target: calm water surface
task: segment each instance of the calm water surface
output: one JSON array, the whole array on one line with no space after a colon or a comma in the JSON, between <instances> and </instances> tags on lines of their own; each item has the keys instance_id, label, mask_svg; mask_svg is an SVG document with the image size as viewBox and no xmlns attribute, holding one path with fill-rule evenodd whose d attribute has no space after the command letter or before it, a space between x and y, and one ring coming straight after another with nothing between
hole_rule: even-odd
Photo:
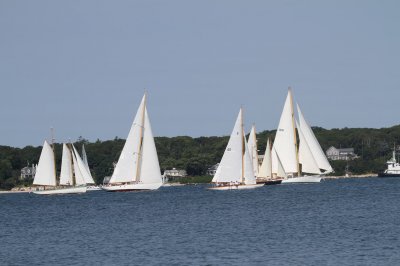
<instances>
[{"instance_id":1,"label":"calm water surface","mask_svg":"<svg viewBox=\"0 0 400 266\"><path fill-rule=\"evenodd\" d=\"M400 179L391 178L385 179L367 178L326 181L319 184L270 186L248 191L210 191L201 186L167 187L154 192L124 193L89 192L81 195L43 196L31 194L0 194L0 260L2 265L294 265L400 265Z\"/></svg>"}]
</instances>

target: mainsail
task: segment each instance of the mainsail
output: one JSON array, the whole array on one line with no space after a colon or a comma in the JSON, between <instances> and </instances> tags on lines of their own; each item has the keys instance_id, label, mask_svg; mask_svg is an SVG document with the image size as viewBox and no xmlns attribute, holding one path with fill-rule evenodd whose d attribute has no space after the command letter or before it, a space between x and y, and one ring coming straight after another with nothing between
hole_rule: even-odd
<instances>
[{"instance_id":1,"label":"mainsail","mask_svg":"<svg viewBox=\"0 0 400 266\"><path fill-rule=\"evenodd\" d=\"M55 164L54 153L52 147L47 143L49 142L45 141L43 146L38 165L36 169L36 172L33 183L34 185L55 186L56 186L56 181Z\"/></svg>"},{"instance_id":2,"label":"mainsail","mask_svg":"<svg viewBox=\"0 0 400 266\"><path fill-rule=\"evenodd\" d=\"M218 183L221 182L242 182L242 167L243 145L243 141L242 116L242 110L241 108L237 117L236 121L227 146L220 163L214 176L212 182Z\"/></svg>"},{"instance_id":3,"label":"mainsail","mask_svg":"<svg viewBox=\"0 0 400 266\"><path fill-rule=\"evenodd\" d=\"M298 172L298 164L297 159L295 139L294 117L292 101L292 96L290 88L289 90L281 116L274 142L273 147L280 159L283 167L287 173L293 174ZM273 173L278 173L278 162L277 158L273 154L272 165Z\"/></svg>"},{"instance_id":4,"label":"mainsail","mask_svg":"<svg viewBox=\"0 0 400 266\"><path fill-rule=\"evenodd\" d=\"M63 146L62 159L61 166L60 181L60 185L72 185L73 183L73 176L72 161L71 152L67 145L64 142Z\"/></svg>"}]
</instances>

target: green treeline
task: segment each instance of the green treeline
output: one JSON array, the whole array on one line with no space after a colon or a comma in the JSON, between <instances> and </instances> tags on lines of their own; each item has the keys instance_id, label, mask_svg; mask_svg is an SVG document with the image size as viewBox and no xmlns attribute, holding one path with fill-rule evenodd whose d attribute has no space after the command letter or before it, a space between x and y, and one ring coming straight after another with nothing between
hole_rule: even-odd
<instances>
[{"instance_id":1,"label":"green treeline","mask_svg":"<svg viewBox=\"0 0 400 266\"><path fill-rule=\"evenodd\" d=\"M384 169L386 160L391 157L391 152L394 143L400 143L400 125L389 128L376 129L368 128L348 128L327 130L319 127L313 127L314 132L324 151L331 146L346 148L354 148L359 158L348 163L349 171L355 174L375 173ZM156 137L155 141L162 171L173 168L186 169L189 176L200 176L205 175L207 168L219 162L227 144L229 137L204 137L194 138L185 136L171 137ZM33 181L20 181L20 169L29 164L37 164L41 151L41 147L28 146L21 149L5 146L0 146L0 189L9 189L17 185L28 185ZM97 183L102 183L103 178L112 174L113 168L113 162L117 161L125 140L117 138L113 140L90 142L80 137L74 144L80 153L84 143L93 177ZM276 131L262 131L257 136L260 154L264 153L267 138L273 139ZM347 162L343 161L332 161L331 163L336 175L343 175ZM57 171L60 172L61 162L62 144L55 144Z\"/></svg>"}]
</instances>

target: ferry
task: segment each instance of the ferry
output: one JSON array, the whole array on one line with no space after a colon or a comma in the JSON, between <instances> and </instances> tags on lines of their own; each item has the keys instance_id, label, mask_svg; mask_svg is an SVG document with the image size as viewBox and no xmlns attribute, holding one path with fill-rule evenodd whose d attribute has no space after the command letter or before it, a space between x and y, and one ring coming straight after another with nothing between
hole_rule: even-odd
<instances>
[{"instance_id":1,"label":"ferry","mask_svg":"<svg viewBox=\"0 0 400 266\"><path fill-rule=\"evenodd\" d=\"M396 152L394 148L392 157L391 159L387 161L387 168L384 172L378 173L378 177L400 177L400 163L397 162L396 157Z\"/></svg>"}]
</instances>

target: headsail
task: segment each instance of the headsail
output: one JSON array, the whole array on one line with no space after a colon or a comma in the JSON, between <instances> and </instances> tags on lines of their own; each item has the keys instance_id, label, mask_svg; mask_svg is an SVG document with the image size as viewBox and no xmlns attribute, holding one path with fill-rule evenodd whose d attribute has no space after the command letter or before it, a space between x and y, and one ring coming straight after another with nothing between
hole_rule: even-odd
<instances>
[{"instance_id":1,"label":"headsail","mask_svg":"<svg viewBox=\"0 0 400 266\"><path fill-rule=\"evenodd\" d=\"M85 166L88 172L90 173L90 169L88 163L87 155L86 153L84 144L82 144L82 159Z\"/></svg>"},{"instance_id":2,"label":"headsail","mask_svg":"<svg viewBox=\"0 0 400 266\"><path fill-rule=\"evenodd\" d=\"M145 184L156 183L162 183L162 179L156 148L149 118L147 111L147 107L145 109L144 130L143 137L142 152L142 156L140 168L140 182Z\"/></svg>"},{"instance_id":3,"label":"headsail","mask_svg":"<svg viewBox=\"0 0 400 266\"><path fill-rule=\"evenodd\" d=\"M248 146L245 136L244 132L243 131L243 136L244 146L245 152L243 156L244 156L244 166L243 164L244 169L243 173L244 173L243 179L244 184L249 185L257 184L256 183L256 177L254 173L253 165L253 161L250 155L249 147Z\"/></svg>"},{"instance_id":4,"label":"headsail","mask_svg":"<svg viewBox=\"0 0 400 266\"><path fill-rule=\"evenodd\" d=\"M298 128L300 128L307 143L319 168L325 170L324 174L333 172L333 170L329 162L328 161L326 156L322 149L311 128L306 121L300 109L299 105L297 105L298 114L299 118L299 124Z\"/></svg>"},{"instance_id":5,"label":"headsail","mask_svg":"<svg viewBox=\"0 0 400 266\"><path fill-rule=\"evenodd\" d=\"M253 125L250 133L248 139L248 145L250 156L252 160L253 168L255 177L256 176L258 176L259 169L258 156L257 143L255 126Z\"/></svg>"},{"instance_id":6,"label":"headsail","mask_svg":"<svg viewBox=\"0 0 400 266\"><path fill-rule=\"evenodd\" d=\"M296 121L299 137L299 163L301 164L302 168L302 172L306 173L317 174L321 174L320 170L312 152L308 143L300 127Z\"/></svg>"},{"instance_id":7,"label":"headsail","mask_svg":"<svg viewBox=\"0 0 400 266\"><path fill-rule=\"evenodd\" d=\"M81 167L79 167L77 158L77 154L74 147L73 148L73 152L72 156L73 162L73 166L75 179L75 183L72 185L82 185L86 184L85 180L84 179L84 172L83 172ZM83 170L85 170L84 168Z\"/></svg>"},{"instance_id":8,"label":"headsail","mask_svg":"<svg viewBox=\"0 0 400 266\"><path fill-rule=\"evenodd\" d=\"M74 154L76 158L76 162L85 184L95 184L95 183L90 173L87 169L83 161L79 155L79 154L74 146L75 145L72 145Z\"/></svg>"},{"instance_id":9,"label":"headsail","mask_svg":"<svg viewBox=\"0 0 400 266\"><path fill-rule=\"evenodd\" d=\"M270 139L268 139L267 144L264 155L264 158L260 168L259 171L258 177L263 178L271 178L272 176L272 160L270 143Z\"/></svg>"}]
</instances>

